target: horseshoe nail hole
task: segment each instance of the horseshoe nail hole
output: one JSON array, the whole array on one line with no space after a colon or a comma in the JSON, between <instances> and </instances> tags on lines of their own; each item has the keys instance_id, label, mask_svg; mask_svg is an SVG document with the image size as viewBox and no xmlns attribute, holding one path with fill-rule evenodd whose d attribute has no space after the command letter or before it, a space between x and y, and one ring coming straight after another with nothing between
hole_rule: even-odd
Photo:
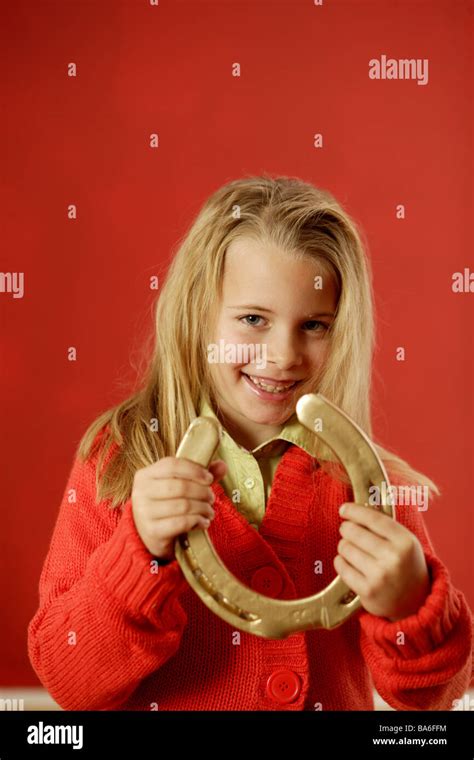
<instances>
[{"instance_id":1,"label":"horseshoe nail hole","mask_svg":"<svg viewBox=\"0 0 474 760\"><path fill-rule=\"evenodd\" d=\"M241 611L240 615L239 616L244 620L249 622L253 622L258 621L260 622L261 618L259 618L256 614L244 611Z\"/></svg>"},{"instance_id":2,"label":"horseshoe nail hole","mask_svg":"<svg viewBox=\"0 0 474 760\"><path fill-rule=\"evenodd\" d=\"M346 605L344 604L349 604L356 596L356 595L353 591L349 591L340 599L340 603Z\"/></svg>"}]
</instances>

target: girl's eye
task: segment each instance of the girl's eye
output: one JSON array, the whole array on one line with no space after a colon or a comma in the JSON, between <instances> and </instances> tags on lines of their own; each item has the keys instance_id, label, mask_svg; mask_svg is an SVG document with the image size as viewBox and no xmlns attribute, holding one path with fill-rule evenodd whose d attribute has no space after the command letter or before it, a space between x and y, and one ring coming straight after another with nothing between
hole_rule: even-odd
<instances>
[{"instance_id":1,"label":"girl's eye","mask_svg":"<svg viewBox=\"0 0 474 760\"><path fill-rule=\"evenodd\" d=\"M311 321L304 324L312 324L316 325L318 329L314 329L309 331L315 332L318 331L323 330L325 331L329 329L329 327L327 324L317 320L311 320Z\"/></svg>"},{"instance_id":2,"label":"girl's eye","mask_svg":"<svg viewBox=\"0 0 474 760\"><path fill-rule=\"evenodd\" d=\"M326 331L329 329L329 325L318 320L312 320L305 323L305 325L315 325L316 327L312 329L309 329L309 332L320 332L321 330ZM250 314L239 318L239 321L252 319L257 320L264 319L260 316L255 314ZM258 326L259 322L258 324L256 321L244 322L249 326Z\"/></svg>"},{"instance_id":3,"label":"girl's eye","mask_svg":"<svg viewBox=\"0 0 474 760\"><path fill-rule=\"evenodd\" d=\"M259 316L254 314L250 314L243 317L239 318L241 322L241 320L245 320L251 318L261 319L263 318ZM245 324L249 325L250 326L255 326L256 323L254 322L246 322Z\"/></svg>"}]
</instances>

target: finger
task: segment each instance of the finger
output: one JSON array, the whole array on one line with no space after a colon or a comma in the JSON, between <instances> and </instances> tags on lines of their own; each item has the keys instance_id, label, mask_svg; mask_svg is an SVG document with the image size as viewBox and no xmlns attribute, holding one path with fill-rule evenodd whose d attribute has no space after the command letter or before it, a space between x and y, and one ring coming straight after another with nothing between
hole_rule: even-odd
<instances>
[{"instance_id":1,"label":"finger","mask_svg":"<svg viewBox=\"0 0 474 760\"><path fill-rule=\"evenodd\" d=\"M181 478L191 480L208 485L212 482L212 475L208 473L207 469L196 463L184 458L169 457L165 457L143 469L148 470L148 474L152 477L160 479L165 478Z\"/></svg>"},{"instance_id":2,"label":"finger","mask_svg":"<svg viewBox=\"0 0 474 760\"><path fill-rule=\"evenodd\" d=\"M386 553L389 546L389 540L374 533L369 529L349 520L344 520L339 527L339 531L342 537L361 549L375 559L379 560L381 556Z\"/></svg>"},{"instance_id":3,"label":"finger","mask_svg":"<svg viewBox=\"0 0 474 760\"><path fill-rule=\"evenodd\" d=\"M160 483L159 487L160 491L159 497L156 493L156 479L147 482L147 486L142 489L143 495L152 501L160 501L173 499L186 498L214 503L215 497L211 487L184 479L170 478L159 478Z\"/></svg>"},{"instance_id":4,"label":"finger","mask_svg":"<svg viewBox=\"0 0 474 760\"><path fill-rule=\"evenodd\" d=\"M215 510L209 502L185 498L187 499L176 499L165 502L156 501L147 512L147 517L153 521L158 520L162 521L176 516L180 517L188 515L195 515L200 514L205 517L213 518L215 515Z\"/></svg>"},{"instance_id":5,"label":"finger","mask_svg":"<svg viewBox=\"0 0 474 760\"><path fill-rule=\"evenodd\" d=\"M389 540L393 540L396 534L396 529L394 530L395 523L392 517L369 506L360 505L352 502L348 502L341 505L339 512L344 519L347 519L366 527L378 535Z\"/></svg>"},{"instance_id":6,"label":"finger","mask_svg":"<svg viewBox=\"0 0 474 760\"><path fill-rule=\"evenodd\" d=\"M364 591L366 587L366 581L363 575L350 565L344 558L337 554L333 562L336 571L351 590L355 592L358 595L364 595Z\"/></svg>"},{"instance_id":7,"label":"finger","mask_svg":"<svg viewBox=\"0 0 474 760\"><path fill-rule=\"evenodd\" d=\"M216 460L210 464L208 468L210 472L214 475L214 481L218 481L224 477L228 471L228 467L227 463L222 460Z\"/></svg>"},{"instance_id":8,"label":"finger","mask_svg":"<svg viewBox=\"0 0 474 760\"><path fill-rule=\"evenodd\" d=\"M338 554L352 566L356 570L367 579L374 574L378 567L378 564L374 558L346 539L341 539L338 545L337 550Z\"/></svg>"},{"instance_id":9,"label":"finger","mask_svg":"<svg viewBox=\"0 0 474 760\"><path fill-rule=\"evenodd\" d=\"M167 517L160 522L160 538L164 541L168 541L177 536L188 532L194 528L197 527L207 530L211 524L204 516L197 514L191 514L187 515L183 515Z\"/></svg>"}]
</instances>

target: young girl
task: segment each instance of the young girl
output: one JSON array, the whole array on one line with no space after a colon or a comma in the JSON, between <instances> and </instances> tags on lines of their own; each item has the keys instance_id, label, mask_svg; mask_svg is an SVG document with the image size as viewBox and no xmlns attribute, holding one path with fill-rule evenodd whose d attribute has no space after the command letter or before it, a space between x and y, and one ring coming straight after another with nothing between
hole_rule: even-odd
<instances>
[{"instance_id":1,"label":"young girl","mask_svg":"<svg viewBox=\"0 0 474 760\"><path fill-rule=\"evenodd\" d=\"M368 261L355 223L330 194L297 179L262 176L230 181L206 201L172 263L157 304L155 349L140 390L116 408L101 415L88 429L78 448L40 580L40 604L27 632L30 661L45 687L65 710L374 710L373 687L396 710L450 710L467 689L471 678L472 620L464 595L452 586L448 570L437 557L417 505L397 506L395 520L377 510L353 503L351 487L335 456L297 422L294 405L303 394L320 392L347 413L372 438L369 397L373 336L371 276ZM241 582L265 595L281 599L303 598L323 590L338 574L361 599L362 608L338 628L297 632L284 639L267 639L235 629L208 609L186 581L172 550L177 536L196 527L205 528L221 560ZM216 416L224 429L218 451L208 470L174 454L191 421L198 415ZM392 485L424 486L432 494L439 493L436 484L378 445ZM237 354L233 361L210 361L211 346L255 346L254 358ZM265 353L265 367L255 359L258 348Z\"/></svg>"}]
</instances>

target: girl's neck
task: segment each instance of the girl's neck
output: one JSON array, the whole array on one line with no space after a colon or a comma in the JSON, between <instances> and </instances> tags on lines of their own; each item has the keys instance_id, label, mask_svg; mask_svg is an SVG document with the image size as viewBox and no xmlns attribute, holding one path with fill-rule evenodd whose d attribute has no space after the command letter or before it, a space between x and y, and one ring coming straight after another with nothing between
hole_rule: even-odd
<instances>
[{"instance_id":1,"label":"girl's neck","mask_svg":"<svg viewBox=\"0 0 474 760\"><path fill-rule=\"evenodd\" d=\"M276 436L281 432L282 426L269 426L258 424L244 418L240 421L237 421L224 414L221 409L217 409L216 414L223 426L235 442L249 451L254 449L266 441Z\"/></svg>"}]
</instances>

